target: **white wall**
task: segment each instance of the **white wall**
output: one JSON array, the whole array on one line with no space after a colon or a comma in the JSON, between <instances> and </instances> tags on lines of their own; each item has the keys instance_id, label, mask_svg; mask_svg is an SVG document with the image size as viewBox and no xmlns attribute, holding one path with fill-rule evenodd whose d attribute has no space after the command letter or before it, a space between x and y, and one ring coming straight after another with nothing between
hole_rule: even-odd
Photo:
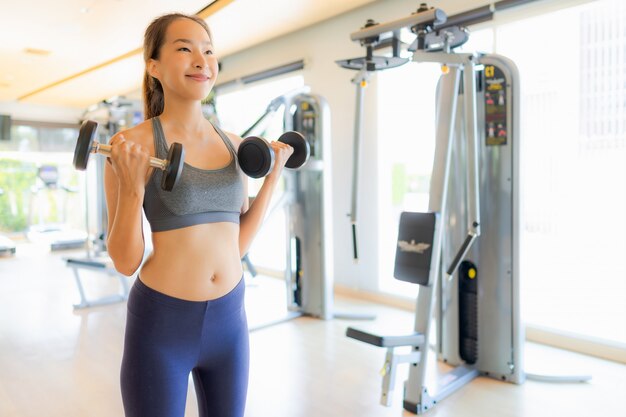
<instances>
[{"instance_id":1,"label":"white wall","mask_svg":"<svg viewBox=\"0 0 626 417\"><path fill-rule=\"evenodd\" d=\"M313 93L320 94L328 101L331 113L333 193L333 212L334 278L337 284L370 291L378 290L377 221L386 221L378 217L376 198L378 186L377 177L377 149L379 144L376 137L377 119L376 76L372 77L365 93L363 136L359 185L358 218L359 264L353 264L350 221L346 215L350 210L352 155L356 88L350 81L356 72L343 69L336 64L335 60L364 56L365 50L356 43L350 41L349 34L363 26L369 17L381 23L407 16L418 8L419 1L397 0L384 0L352 11L321 23L259 45L221 60L222 68L218 83L227 81L301 59L305 59L304 80ZM485 0L447 0L429 4L443 9L450 15L486 4ZM219 33L215 33L216 43L219 49ZM388 227L397 227L394 223Z\"/></svg>"}]
</instances>

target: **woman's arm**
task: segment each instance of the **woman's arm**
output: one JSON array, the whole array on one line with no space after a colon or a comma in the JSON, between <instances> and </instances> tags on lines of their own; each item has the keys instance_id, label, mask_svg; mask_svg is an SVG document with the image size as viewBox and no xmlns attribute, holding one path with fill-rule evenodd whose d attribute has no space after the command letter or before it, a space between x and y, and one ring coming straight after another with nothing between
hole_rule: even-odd
<instances>
[{"instance_id":1,"label":"woman's arm","mask_svg":"<svg viewBox=\"0 0 626 417\"><path fill-rule=\"evenodd\" d=\"M123 135L119 134L111 138L112 152L110 159L105 165L104 178L106 200L108 215L107 249L117 271L127 276L133 275L141 263L144 251L144 246L142 222L142 208L145 186L146 173L149 166L149 153L139 145L125 141Z\"/></svg>"},{"instance_id":2,"label":"woman's arm","mask_svg":"<svg viewBox=\"0 0 626 417\"><path fill-rule=\"evenodd\" d=\"M239 242L240 254L242 258L248 251L254 238L261 227L276 187L279 182L281 173L286 162L293 152L293 148L281 142L270 142L275 154L275 161L273 170L266 176L263 184L253 202L248 209L248 196L247 177L245 177L244 184L244 204L242 208L242 213L240 217L240 227ZM242 139L234 134L228 134L237 150Z\"/></svg>"},{"instance_id":3,"label":"woman's arm","mask_svg":"<svg viewBox=\"0 0 626 417\"><path fill-rule=\"evenodd\" d=\"M245 256L251 246L252 242L262 225L274 191L279 181L279 175L270 177L269 174L265 179L262 186L249 209L240 216L240 224L239 245L241 257ZM245 198L248 198L246 194Z\"/></svg>"}]
</instances>

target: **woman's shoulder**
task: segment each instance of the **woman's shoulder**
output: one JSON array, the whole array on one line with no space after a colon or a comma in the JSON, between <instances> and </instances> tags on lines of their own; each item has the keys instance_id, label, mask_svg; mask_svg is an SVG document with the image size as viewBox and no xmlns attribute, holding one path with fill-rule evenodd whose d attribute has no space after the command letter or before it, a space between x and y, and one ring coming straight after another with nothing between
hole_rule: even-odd
<instances>
[{"instance_id":1,"label":"woman's shoulder","mask_svg":"<svg viewBox=\"0 0 626 417\"><path fill-rule=\"evenodd\" d=\"M115 134L112 138L113 138L122 134L125 139L147 147L152 147L153 140L152 127L152 119L148 119L134 126L120 131Z\"/></svg>"},{"instance_id":2,"label":"woman's shoulder","mask_svg":"<svg viewBox=\"0 0 626 417\"><path fill-rule=\"evenodd\" d=\"M236 150L240 147L239 146L243 139L240 136L236 134L222 129L222 132L228 137L235 148Z\"/></svg>"}]
</instances>

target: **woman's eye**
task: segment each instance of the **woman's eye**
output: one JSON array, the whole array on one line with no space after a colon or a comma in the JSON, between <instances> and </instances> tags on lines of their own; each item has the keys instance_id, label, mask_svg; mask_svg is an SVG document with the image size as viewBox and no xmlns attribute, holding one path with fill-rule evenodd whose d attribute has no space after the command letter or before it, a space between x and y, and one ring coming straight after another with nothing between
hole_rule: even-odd
<instances>
[{"instance_id":1,"label":"woman's eye","mask_svg":"<svg viewBox=\"0 0 626 417\"><path fill-rule=\"evenodd\" d=\"M184 47L180 48L179 47L178 51L190 51L188 48Z\"/></svg>"},{"instance_id":2,"label":"woman's eye","mask_svg":"<svg viewBox=\"0 0 626 417\"><path fill-rule=\"evenodd\" d=\"M207 50L205 53L205 54L210 55L214 54L213 53L213 51L211 50Z\"/></svg>"}]
</instances>

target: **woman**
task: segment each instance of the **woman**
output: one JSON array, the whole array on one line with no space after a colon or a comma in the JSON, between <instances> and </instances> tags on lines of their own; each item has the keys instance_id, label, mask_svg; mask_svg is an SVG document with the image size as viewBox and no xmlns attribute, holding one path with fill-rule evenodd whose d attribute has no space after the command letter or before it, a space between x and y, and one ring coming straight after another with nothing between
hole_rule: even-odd
<instances>
[{"instance_id":1,"label":"woman","mask_svg":"<svg viewBox=\"0 0 626 417\"><path fill-rule=\"evenodd\" d=\"M140 266L144 250L142 227L142 205L152 229L153 251L143 265L129 296L125 341L121 373L121 388L126 417L176 417L184 415L189 374L192 374L198 398L200 416L243 416L247 389L249 354L241 260L259 229L282 170L293 149L279 142L271 143L277 159L274 168L267 176L253 204L248 209L246 180L237 165L236 152L241 140L237 135L223 132L203 117L201 103L215 83L218 67L209 29L201 18L179 14L169 14L156 19L147 28L144 41L145 74L143 83L146 121L111 138L112 153L105 170L105 185L108 214L108 250L117 270L131 276ZM162 172L149 167L149 155L166 158L168 145L175 141L183 143L187 159L179 182L172 192L165 192L159 187Z\"/></svg>"}]
</instances>

